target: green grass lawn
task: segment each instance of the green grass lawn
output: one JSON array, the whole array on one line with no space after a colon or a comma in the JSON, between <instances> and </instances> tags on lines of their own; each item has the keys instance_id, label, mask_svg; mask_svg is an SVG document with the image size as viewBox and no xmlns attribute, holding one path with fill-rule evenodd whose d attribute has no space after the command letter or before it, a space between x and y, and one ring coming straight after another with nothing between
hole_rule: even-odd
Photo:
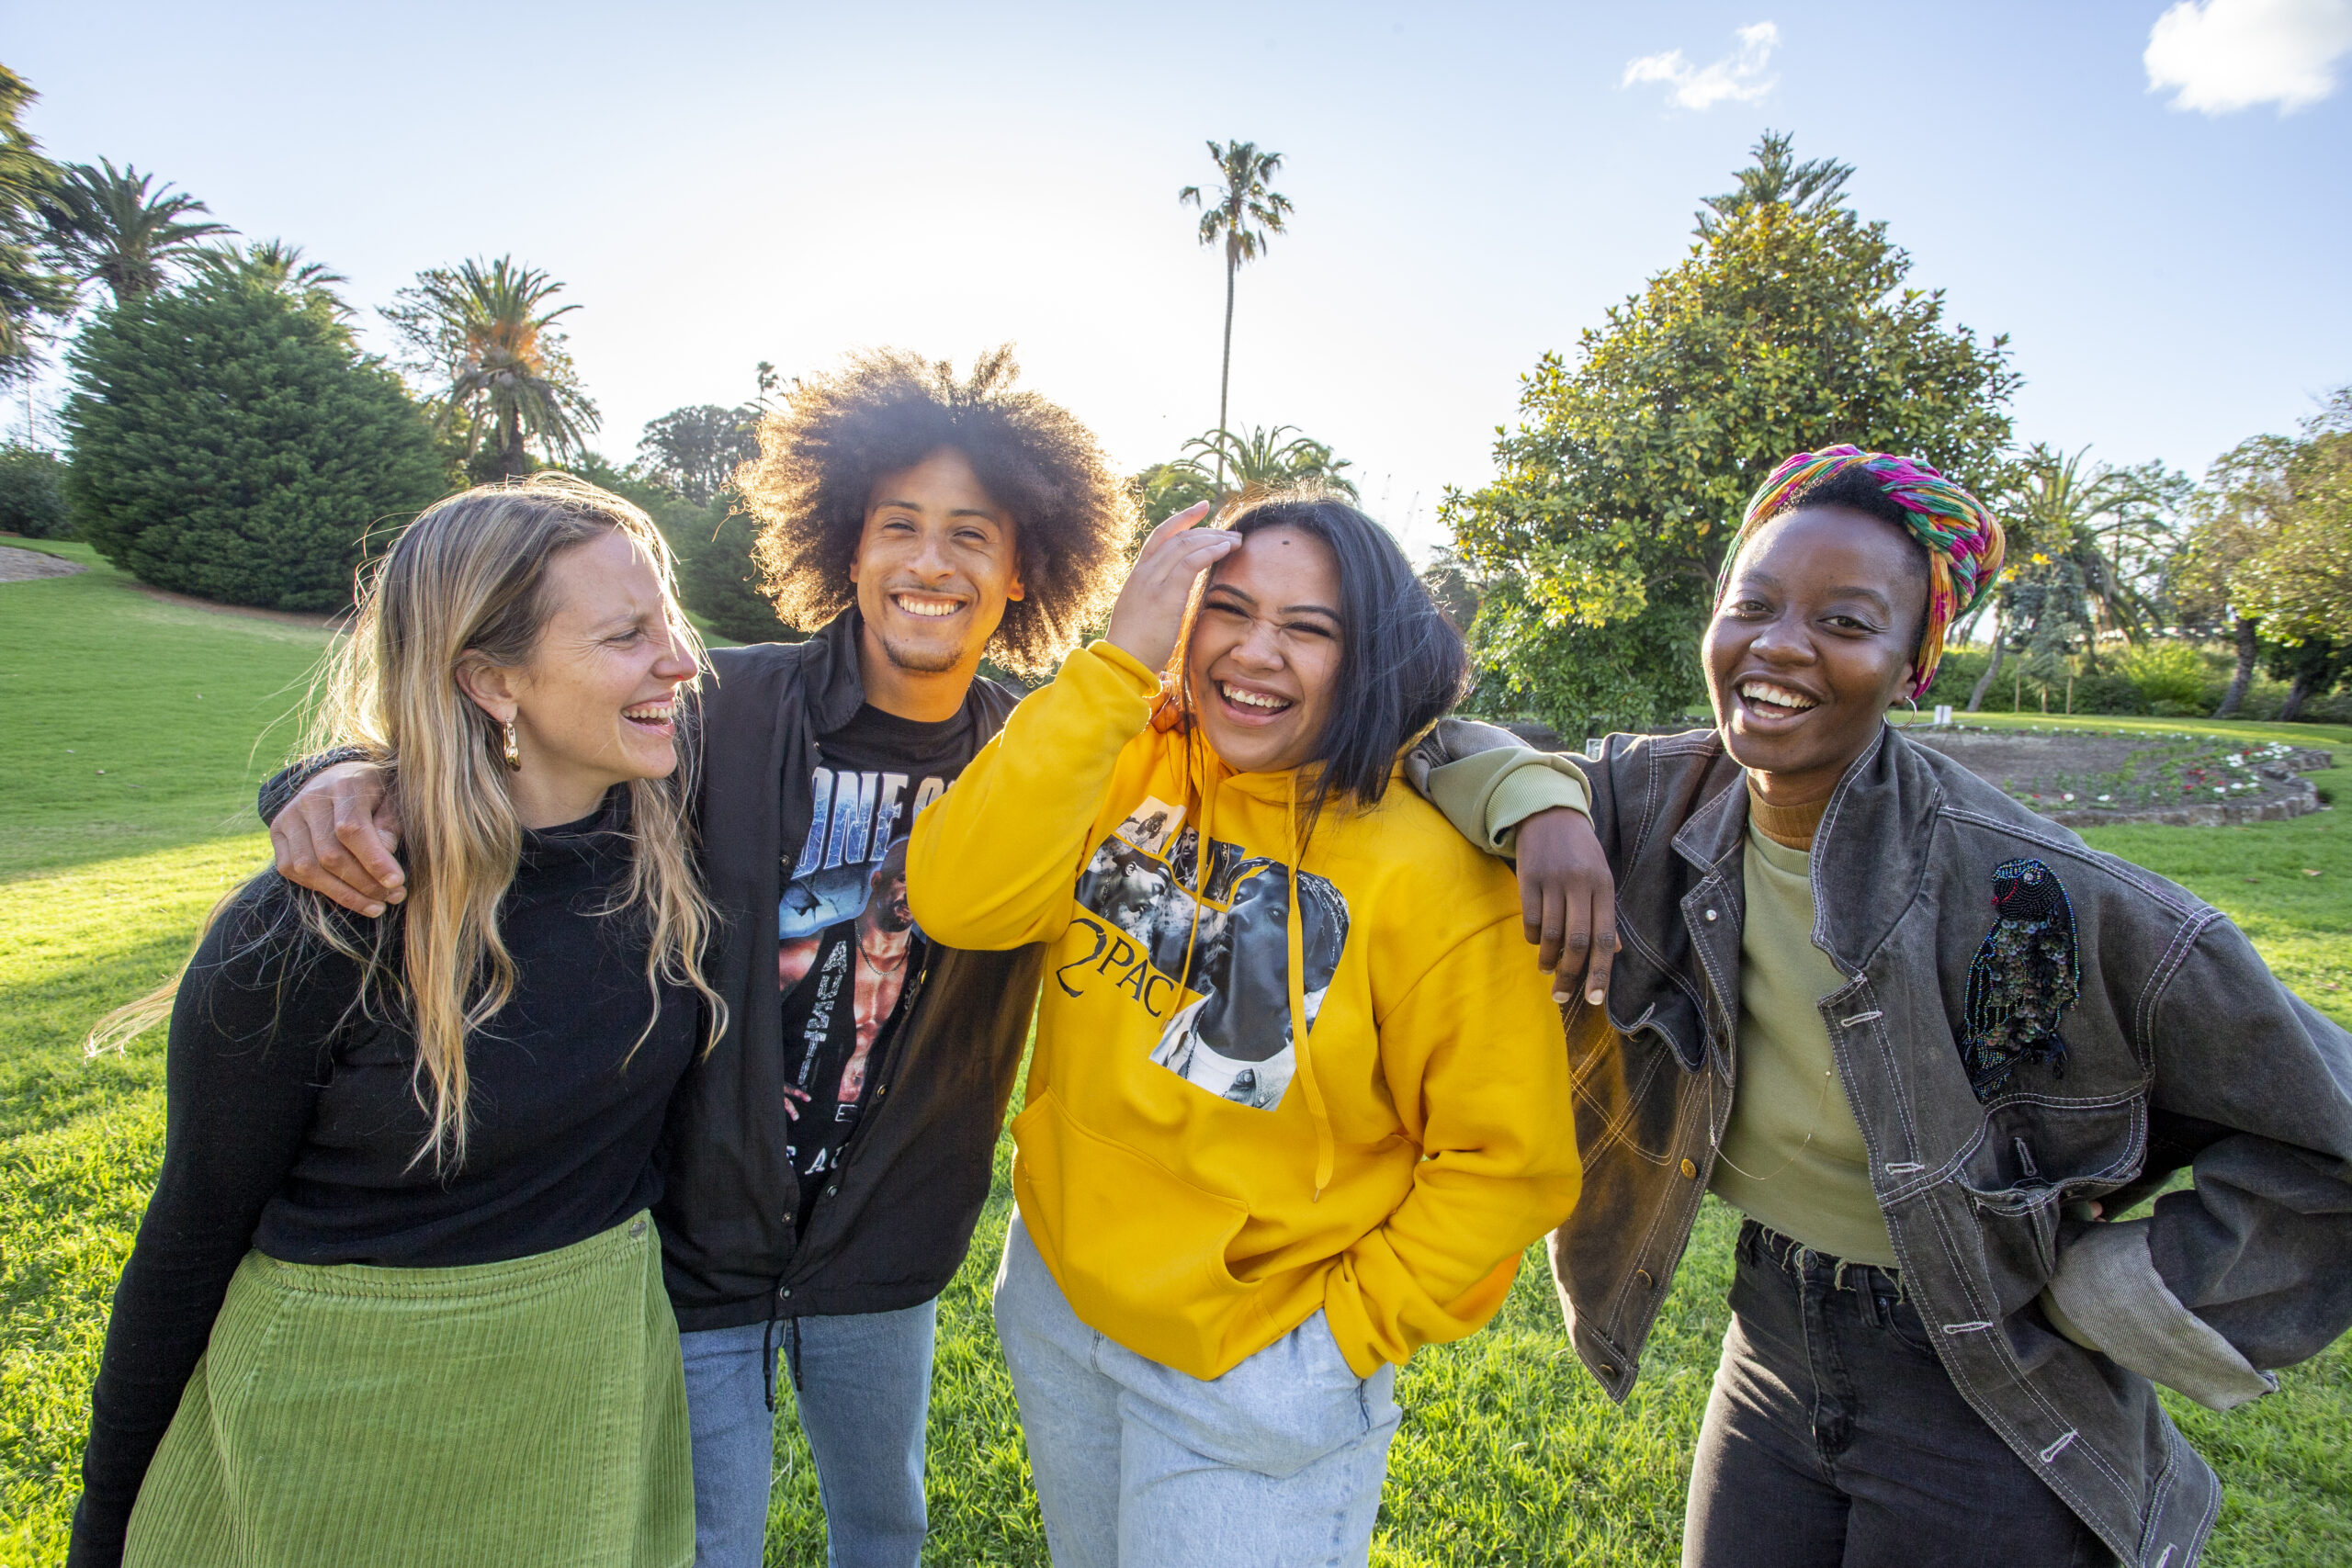
<instances>
[{"instance_id":1,"label":"green grass lawn","mask_svg":"<svg viewBox=\"0 0 2352 1568\"><path fill-rule=\"evenodd\" d=\"M266 858L251 816L252 786L292 741L291 713L325 634L155 603L102 566L84 576L0 587L0 1563L60 1562L107 1303L161 1157L162 1042L142 1040L124 1056L85 1063L76 1045L92 1019L170 972L210 903ZM1375 1563L1666 1565L1676 1562L1688 1458L1723 1333L1732 1216L1711 1202L1653 1339L1644 1381L1623 1410L1610 1405L1568 1351L1541 1260L1532 1255L1498 1324L1468 1342L1423 1353L1399 1380L1407 1420L1393 1454ZM2285 1378L2281 1394L2225 1417L2172 1404L2231 1489L2210 1562L2233 1566L2352 1562L2352 1355L2342 1343ZM999 1145L997 1186L970 1258L943 1299L931 1441L932 1560L946 1563L1046 1562L1007 1380L989 1321L986 1292L1009 1209L1007 1145ZM2333 813L2238 829L2102 829L2095 840L2177 879L2237 918L2284 976L2335 1018L2352 1024L2352 853ZM823 1529L808 1453L786 1420L768 1558L774 1563L820 1563ZM2193 725L2173 719L2148 724L2334 745L2352 763L2352 728ZM2352 768L2321 778L2343 800Z\"/></svg>"}]
</instances>

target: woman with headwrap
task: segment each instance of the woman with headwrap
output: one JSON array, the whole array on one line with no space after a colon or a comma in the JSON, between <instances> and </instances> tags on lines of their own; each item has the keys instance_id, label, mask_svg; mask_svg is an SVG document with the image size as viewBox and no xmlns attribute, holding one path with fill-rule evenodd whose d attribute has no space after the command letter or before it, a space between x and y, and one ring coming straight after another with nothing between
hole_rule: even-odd
<instances>
[{"instance_id":1,"label":"woman with headwrap","mask_svg":"<svg viewBox=\"0 0 2352 1568\"><path fill-rule=\"evenodd\" d=\"M1551 1244L1572 1338L1589 1370L1622 1400L1707 1190L1744 1212L1729 1329L1694 1461L1683 1561L1697 1566L2129 1562L2189 1568L2216 1515L2219 1482L2170 1423L2151 1380L2220 1409L2271 1391L2269 1370L2312 1356L2352 1322L2352 1039L2279 985L2233 925L2184 890L2103 853L1883 722L1889 706L1928 691L1949 628L1997 579L2003 531L1976 499L1917 459L1839 446L1787 458L1751 500L1729 550L1702 651L1716 727L1662 738L1613 737L1582 771L1589 795L1499 732L1449 721L1420 750L1416 776L1453 816L1484 807L1490 833L1516 829L1522 877L1553 909L1595 909L1591 966L1567 1012L1588 1196ZM2184 1166L2198 1179L2138 1217L2121 1217ZM1575 809L1526 816L1543 792Z\"/></svg>"}]
</instances>

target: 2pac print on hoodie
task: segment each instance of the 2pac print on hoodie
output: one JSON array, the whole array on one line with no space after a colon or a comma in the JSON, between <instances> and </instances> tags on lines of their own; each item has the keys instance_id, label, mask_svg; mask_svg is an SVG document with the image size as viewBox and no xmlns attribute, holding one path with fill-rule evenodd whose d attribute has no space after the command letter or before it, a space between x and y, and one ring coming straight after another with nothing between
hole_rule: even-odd
<instances>
[{"instance_id":1,"label":"2pac print on hoodie","mask_svg":"<svg viewBox=\"0 0 2352 1568\"><path fill-rule=\"evenodd\" d=\"M1091 976L1108 977L1163 1026L1150 1060L1237 1104L1269 1110L1281 1100L1292 1079L1295 1060L1287 996L1287 869L1280 860L1246 854L1237 843L1211 840L1204 865L1197 829L1182 826L1186 807L1148 797L1094 851L1078 882L1076 926L1092 931L1095 943L1081 958L1056 967L1053 978L1072 997ZM1297 880L1303 920L1304 1017L1310 1029L1346 942L1348 913L1344 897L1329 880L1302 871Z\"/></svg>"}]
</instances>

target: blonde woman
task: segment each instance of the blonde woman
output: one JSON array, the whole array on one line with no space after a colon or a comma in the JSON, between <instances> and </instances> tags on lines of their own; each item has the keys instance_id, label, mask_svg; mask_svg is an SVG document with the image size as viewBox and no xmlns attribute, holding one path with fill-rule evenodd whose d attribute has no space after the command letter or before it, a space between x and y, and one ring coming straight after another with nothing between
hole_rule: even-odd
<instances>
[{"instance_id":1,"label":"blonde woman","mask_svg":"<svg viewBox=\"0 0 2352 1568\"><path fill-rule=\"evenodd\" d=\"M679 691L699 677L698 649L673 601L667 550L642 512L569 477L545 476L454 496L418 517L389 551L332 670L325 739L383 762L411 891L386 919L360 920L266 872L223 902L174 986L102 1025L93 1047L118 1043L169 1010L168 1117L163 1172L118 1292L98 1381L70 1562L197 1567L401 1562L665 1566L693 1558L692 1474L678 1343L648 1210L659 1194L651 1157L668 1096L696 1048L707 991L696 964L710 919L691 869L676 733Z\"/></svg>"}]
</instances>

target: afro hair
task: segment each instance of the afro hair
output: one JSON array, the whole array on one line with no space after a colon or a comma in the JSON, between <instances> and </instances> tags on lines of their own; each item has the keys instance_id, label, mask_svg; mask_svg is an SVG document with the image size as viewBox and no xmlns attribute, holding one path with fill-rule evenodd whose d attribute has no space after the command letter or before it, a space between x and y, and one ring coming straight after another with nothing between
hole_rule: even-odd
<instances>
[{"instance_id":1,"label":"afro hair","mask_svg":"<svg viewBox=\"0 0 2352 1568\"><path fill-rule=\"evenodd\" d=\"M761 422L759 457L740 468L735 481L760 528L753 553L763 588L786 623L809 629L831 621L856 601L851 573L874 483L946 446L964 455L986 491L1012 516L1023 598L1010 603L989 650L997 662L1020 674L1041 674L1105 617L1120 584L1139 518L1129 487L1112 469L1090 431L1063 408L1013 387L1019 373L1009 345L981 355L962 381L950 366L888 350L856 355L835 372L806 379L791 392L786 409Z\"/></svg>"}]
</instances>

